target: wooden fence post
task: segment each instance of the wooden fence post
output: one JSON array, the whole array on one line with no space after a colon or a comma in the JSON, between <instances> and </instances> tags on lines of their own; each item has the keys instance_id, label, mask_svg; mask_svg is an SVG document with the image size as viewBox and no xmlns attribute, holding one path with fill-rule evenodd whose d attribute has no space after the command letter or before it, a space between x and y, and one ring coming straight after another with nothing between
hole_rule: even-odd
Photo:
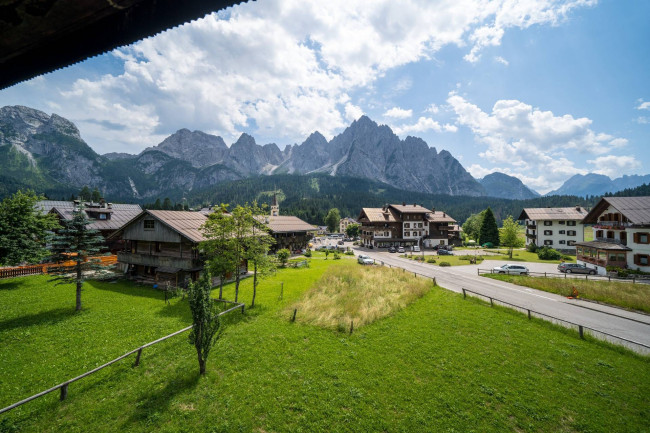
<instances>
[{"instance_id":1,"label":"wooden fence post","mask_svg":"<svg viewBox=\"0 0 650 433\"><path fill-rule=\"evenodd\" d=\"M68 384L66 383L67 384L63 384L60 389L60 401L62 401L66 399L67 397L68 388Z\"/></svg>"},{"instance_id":2,"label":"wooden fence post","mask_svg":"<svg viewBox=\"0 0 650 433\"><path fill-rule=\"evenodd\" d=\"M291 322L295 322L297 312L297 308L295 309L294 310L292 317Z\"/></svg>"},{"instance_id":3,"label":"wooden fence post","mask_svg":"<svg viewBox=\"0 0 650 433\"><path fill-rule=\"evenodd\" d=\"M350 331L349 330L350 336L353 332L354 328L354 324L353 320L351 320Z\"/></svg>"},{"instance_id":4,"label":"wooden fence post","mask_svg":"<svg viewBox=\"0 0 650 433\"><path fill-rule=\"evenodd\" d=\"M528 310L528 318L530 321L531 317L531 312L529 308Z\"/></svg>"},{"instance_id":5,"label":"wooden fence post","mask_svg":"<svg viewBox=\"0 0 650 433\"><path fill-rule=\"evenodd\" d=\"M243 302L241 308L242 315L245 314L245 305Z\"/></svg>"},{"instance_id":6,"label":"wooden fence post","mask_svg":"<svg viewBox=\"0 0 650 433\"><path fill-rule=\"evenodd\" d=\"M581 339L584 339L584 330L582 325L579 325L579 335Z\"/></svg>"},{"instance_id":7,"label":"wooden fence post","mask_svg":"<svg viewBox=\"0 0 650 433\"><path fill-rule=\"evenodd\" d=\"M141 346L138 350L136 358L134 365L134 367L140 366L139 365L143 348Z\"/></svg>"},{"instance_id":8,"label":"wooden fence post","mask_svg":"<svg viewBox=\"0 0 650 433\"><path fill-rule=\"evenodd\" d=\"M465 299L466 297L466 292L464 288L462 288L463 296Z\"/></svg>"}]
</instances>

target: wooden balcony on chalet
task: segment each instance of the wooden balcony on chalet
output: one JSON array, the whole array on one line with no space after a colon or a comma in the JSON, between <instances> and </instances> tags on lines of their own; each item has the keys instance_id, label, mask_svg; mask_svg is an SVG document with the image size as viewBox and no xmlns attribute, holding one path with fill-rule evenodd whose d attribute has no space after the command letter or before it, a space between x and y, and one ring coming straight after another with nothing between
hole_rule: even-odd
<instances>
[{"instance_id":1,"label":"wooden balcony on chalet","mask_svg":"<svg viewBox=\"0 0 650 433\"><path fill-rule=\"evenodd\" d=\"M627 260L611 260L587 256L582 255L578 255L577 260L596 265L604 267L611 266L623 268L627 265Z\"/></svg>"},{"instance_id":2,"label":"wooden balcony on chalet","mask_svg":"<svg viewBox=\"0 0 650 433\"><path fill-rule=\"evenodd\" d=\"M203 264L202 260L194 259L188 254L189 257L182 257L178 254L174 256L174 255L155 253L157 254L150 254L132 253L128 251L122 251L117 253L118 258L118 262L135 265L171 268L176 268L188 270L192 269L201 268Z\"/></svg>"}]
</instances>

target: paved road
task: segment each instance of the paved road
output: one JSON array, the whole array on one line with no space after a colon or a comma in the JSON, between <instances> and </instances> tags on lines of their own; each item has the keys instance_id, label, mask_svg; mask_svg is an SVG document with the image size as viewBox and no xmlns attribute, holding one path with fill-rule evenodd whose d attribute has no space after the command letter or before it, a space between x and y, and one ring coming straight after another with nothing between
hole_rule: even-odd
<instances>
[{"instance_id":1,"label":"paved road","mask_svg":"<svg viewBox=\"0 0 650 433\"><path fill-rule=\"evenodd\" d=\"M477 275L476 270L477 266L468 266L441 268L437 266L412 261L387 252L356 248L356 254L364 253L379 262L435 278L439 285L453 291L461 292L463 288L474 291L535 311L590 328L650 346L650 315L631 312L621 309L579 300L570 300L561 296L483 277ZM629 346L642 353L650 353L650 351L639 346ZM500 262L491 262L490 267L495 266Z\"/></svg>"}]
</instances>

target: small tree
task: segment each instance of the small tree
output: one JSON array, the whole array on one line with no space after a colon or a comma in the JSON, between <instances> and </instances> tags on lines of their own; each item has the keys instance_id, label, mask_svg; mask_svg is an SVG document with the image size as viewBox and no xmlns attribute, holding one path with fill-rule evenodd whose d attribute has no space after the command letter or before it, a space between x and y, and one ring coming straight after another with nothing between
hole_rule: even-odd
<instances>
[{"instance_id":1,"label":"small tree","mask_svg":"<svg viewBox=\"0 0 650 433\"><path fill-rule=\"evenodd\" d=\"M281 249L277 251L276 256L282 267L285 267L288 260L290 256L290 251L287 249Z\"/></svg>"},{"instance_id":2,"label":"small tree","mask_svg":"<svg viewBox=\"0 0 650 433\"><path fill-rule=\"evenodd\" d=\"M49 255L49 250L45 247L51 236L51 230L59 227L58 220L54 214L45 214L37 208L37 202L44 198L29 190L25 192L19 191L9 197L5 198L0 204L0 265L7 265L14 266L24 262L37 263Z\"/></svg>"},{"instance_id":3,"label":"small tree","mask_svg":"<svg viewBox=\"0 0 650 433\"><path fill-rule=\"evenodd\" d=\"M211 290L211 277L209 272L204 272L199 281L190 283L188 295L190 309L192 316L192 329L189 335L189 341L196 348L200 374L205 376L206 370L206 364L208 356L215 340L219 338L222 330L221 323L218 313L215 308L214 303L210 296Z\"/></svg>"},{"instance_id":4,"label":"small tree","mask_svg":"<svg viewBox=\"0 0 650 433\"><path fill-rule=\"evenodd\" d=\"M275 263L268 255L270 248L276 241L270 236L268 227L262 224L262 218L265 213L265 209L260 207L254 202L251 207L252 215L256 221L253 225L251 233L253 235L249 237L246 250L248 262L253 264L253 295L251 304L251 308L255 306L255 301L257 288L260 279L269 275L275 271Z\"/></svg>"},{"instance_id":5,"label":"small tree","mask_svg":"<svg viewBox=\"0 0 650 433\"><path fill-rule=\"evenodd\" d=\"M101 199L101 194L97 187L95 187L91 194L91 201L95 202L99 202Z\"/></svg>"},{"instance_id":6,"label":"small tree","mask_svg":"<svg viewBox=\"0 0 650 433\"><path fill-rule=\"evenodd\" d=\"M92 194L88 186L84 186L81 190L79 194L79 198L84 201L88 201L91 200L92 196Z\"/></svg>"},{"instance_id":7,"label":"small tree","mask_svg":"<svg viewBox=\"0 0 650 433\"><path fill-rule=\"evenodd\" d=\"M349 238L353 238L359 236L360 232L360 228L359 224L349 224L346 228L346 234Z\"/></svg>"},{"instance_id":8,"label":"small tree","mask_svg":"<svg viewBox=\"0 0 650 433\"><path fill-rule=\"evenodd\" d=\"M338 231L340 220L340 213L337 208L333 208L328 211L324 221L328 228L328 231L331 233Z\"/></svg>"},{"instance_id":9,"label":"small tree","mask_svg":"<svg viewBox=\"0 0 650 433\"><path fill-rule=\"evenodd\" d=\"M103 237L95 230L88 227L91 222L86 216L81 206L73 211L73 220L64 221L63 227L52 240L52 258L58 265L49 268L47 272L55 276L50 281L58 281L57 284L76 283L76 311L82 310L81 293L84 281L92 274L101 275L102 267L99 260L91 258L99 253L104 243ZM70 267L63 265L67 261L73 261L74 265Z\"/></svg>"},{"instance_id":10,"label":"small tree","mask_svg":"<svg viewBox=\"0 0 650 433\"><path fill-rule=\"evenodd\" d=\"M499 234L500 245L504 246L508 248L510 260L511 258L512 260L513 248L517 247L521 247L523 243L519 236L519 225L514 221L512 216L508 216L503 222L503 226Z\"/></svg>"},{"instance_id":11,"label":"small tree","mask_svg":"<svg viewBox=\"0 0 650 433\"><path fill-rule=\"evenodd\" d=\"M227 212L227 205L222 204L214 212L210 214L207 221L201 229L206 240L200 244L200 249L208 259L206 266L212 274L216 275L220 278L219 299L223 299L223 286L228 274L235 272L236 267L233 242L234 222Z\"/></svg>"},{"instance_id":12,"label":"small tree","mask_svg":"<svg viewBox=\"0 0 650 433\"><path fill-rule=\"evenodd\" d=\"M499 245L499 232L497 223L493 213L490 207L488 207L485 212L481 225L479 233L479 240L480 244L492 243L494 246Z\"/></svg>"},{"instance_id":13,"label":"small tree","mask_svg":"<svg viewBox=\"0 0 650 433\"><path fill-rule=\"evenodd\" d=\"M327 260L330 253L330 252L329 248L325 249L324 251L326 258L325 260Z\"/></svg>"},{"instance_id":14,"label":"small tree","mask_svg":"<svg viewBox=\"0 0 650 433\"><path fill-rule=\"evenodd\" d=\"M479 240L479 236L480 228L482 224L485 213L485 211L475 214L470 215L462 226L463 234L467 236L470 239L472 239L478 242Z\"/></svg>"}]
</instances>

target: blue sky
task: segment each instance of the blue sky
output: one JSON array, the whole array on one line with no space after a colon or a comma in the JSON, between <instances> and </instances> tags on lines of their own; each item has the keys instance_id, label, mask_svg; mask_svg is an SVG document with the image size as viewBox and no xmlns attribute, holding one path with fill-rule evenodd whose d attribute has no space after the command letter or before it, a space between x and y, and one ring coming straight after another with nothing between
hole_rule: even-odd
<instances>
[{"instance_id":1,"label":"blue sky","mask_svg":"<svg viewBox=\"0 0 650 433\"><path fill-rule=\"evenodd\" d=\"M514 175L541 193L554 189L573 174L595 172L615 177L625 174L647 174L650 163L649 141L650 123L650 25L650 1L542 0L338 1L259 0L197 21L110 53L1 91L0 105L25 105L67 117L79 126L82 136L99 154L114 151L136 153L183 127L220 135L230 144L244 131L254 136L258 143L276 142L280 147L302 141L315 129L330 138L363 113L390 127L401 137L419 136L436 148L449 150L476 178L497 170Z\"/></svg>"}]
</instances>

